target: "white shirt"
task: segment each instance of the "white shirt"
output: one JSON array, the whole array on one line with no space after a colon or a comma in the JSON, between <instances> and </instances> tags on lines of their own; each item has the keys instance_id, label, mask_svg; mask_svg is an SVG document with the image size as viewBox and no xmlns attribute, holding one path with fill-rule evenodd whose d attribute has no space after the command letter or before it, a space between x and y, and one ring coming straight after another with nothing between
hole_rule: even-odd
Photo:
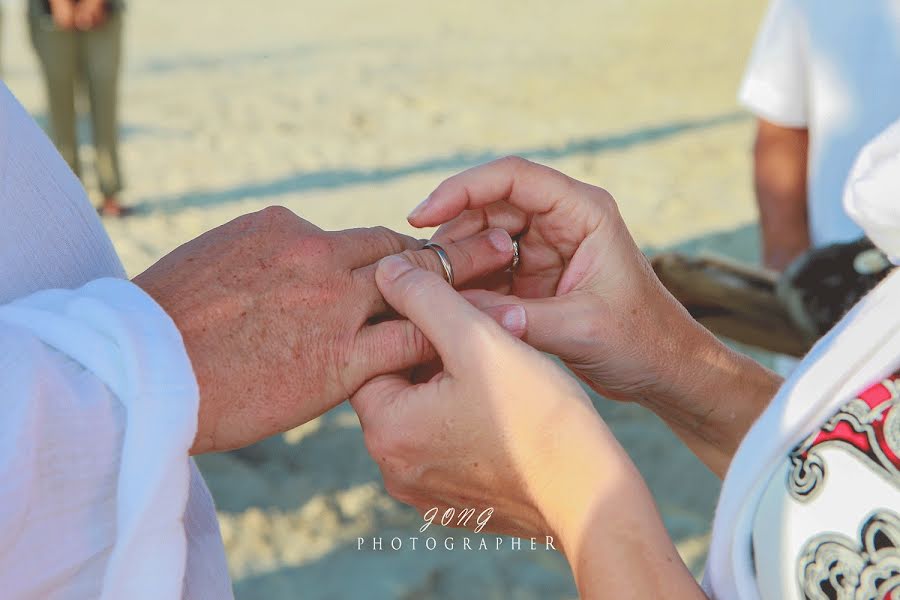
<instances>
[{"instance_id":1,"label":"white shirt","mask_svg":"<svg viewBox=\"0 0 900 600\"><path fill-rule=\"evenodd\" d=\"M843 211L841 201L845 182L856 157L864 145L900 116L900 0L772 0L755 45L739 95L740 102L757 116L779 125L809 129L808 212L812 245L816 247L859 237L862 231Z\"/></svg>"},{"instance_id":2,"label":"white shirt","mask_svg":"<svg viewBox=\"0 0 900 600\"><path fill-rule=\"evenodd\" d=\"M198 389L180 335L171 320L152 299L127 280L110 242L79 183L43 133L0 82L0 591L4 599L98 598L161 599L232 598L232 593L212 499L187 452L196 431Z\"/></svg>"}]
</instances>

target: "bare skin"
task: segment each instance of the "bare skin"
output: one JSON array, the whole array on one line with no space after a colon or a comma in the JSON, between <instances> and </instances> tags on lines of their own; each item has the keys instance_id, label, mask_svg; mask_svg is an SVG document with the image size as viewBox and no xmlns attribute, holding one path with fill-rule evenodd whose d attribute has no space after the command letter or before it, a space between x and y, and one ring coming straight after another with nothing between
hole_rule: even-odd
<instances>
[{"instance_id":1,"label":"bare skin","mask_svg":"<svg viewBox=\"0 0 900 600\"><path fill-rule=\"evenodd\" d=\"M485 530L537 539L542 546L550 538L569 560L582 598L672 598L688 600L704 597L670 541L651 497L636 468L600 418L577 382L541 353L509 335L450 288L442 279L396 256L380 262L376 278L380 290L391 305L418 326L435 345L444 368L425 384L417 384L405 374L383 375L364 385L351 399L363 426L367 447L381 469L389 493L425 513L431 509L494 508Z\"/></svg>"},{"instance_id":2,"label":"bare skin","mask_svg":"<svg viewBox=\"0 0 900 600\"><path fill-rule=\"evenodd\" d=\"M105 0L80 0L75 7L74 20L74 24L76 28L82 31L89 31L103 25L107 18L107 5Z\"/></svg>"},{"instance_id":3,"label":"bare skin","mask_svg":"<svg viewBox=\"0 0 900 600\"><path fill-rule=\"evenodd\" d=\"M414 226L442 225L435 237L447 244L498 226L519 237L521 262L515 273L479 280L492 288L462 292L471 305L432 275L390 257L379 264L376 281L387 301L422 330L441 356L443 369L423 384L402 373L380 377L363 386L353 398L370 452L380 467L389 493L421 510L489 506L497 510L487 526L493 531L540 539L552 534L567 556L582 598L705 598L673 547L643 480L577 385L535 349L557 354L591 387L618 400L640 402L656 411L715 473L722 475L745 432L776 392L781 379L752 361L729 350L694 321L659 282L632 239L609 193L521 159L508 158L472 169L446 180L409 217ZM527 346L482 317L476 309L522 309Z\"/></svg>"},{"instance_id":4,"label":"bare skin","mask_svg":"<svg viewBox=\"0 0 900 600\"><path fill-rule=\"evenodd\" d=\"M465 292L467 298L481 308L520 303L528 312L528 327L524 339L534 347L556 355L597 392L612 399L641 403L660 415L711 470L722 477L741 439L780 385L780 378L745 356L730 350L696 322L662 285L629 234L612 197L605 190L575 180L546 167L513 157L471 169L444 181L409 218L414 226L442 225L433 238L444 241L461 240L487 228L503 227L519 240L521 263L515 273L505 279L492 278L493 289ZM742 389L741 397L723 397L721 389Z\"/></svg>"},{"instance_id":5,"label":"bare skin","mask_svg":"<svg viewBox=\"0 0 900 600\"><path fill-rule=\"evenodd\" d=\"M782 127L759 119L754 150L754 182L760 217L764 266L782 272L791 262L811 246L807 209L808 130Z\"/></svg>"},{"instance_id":6,"label":"bare skin","mask_svg":"<svg viewBox=\"0 0 900 600\"><path fill-rule=\"evenodd\" d=\"M374 284L375 262L388 254L403 253L422 267L443 273L434 251L420 249L423 242L380 228L325 232L283 208L276 207L240 217L181 246L133 279L167 311L181 333L200 388L199 423L192 454L239 448L304 423L350 397L368 379L433 359L433 349L418 329L408 321L391 319L393 313ZM512 257L512 243L506 231L496 230L447 247L459 284L508 267ZM491 315L502 321L505 310L494 310Z\"/></svg>"},{"instance_id":7,"label":"bare skin","mask_svg":"<svg viewBox=\"0 0 900 600\"><path fill-rule=\"evenodd\" d=\"M76 5L75 0L50 0L50 4L51 12L55 25L62 30L71 30L75 28L75 23Z\"/></svg>"}]
</instances>

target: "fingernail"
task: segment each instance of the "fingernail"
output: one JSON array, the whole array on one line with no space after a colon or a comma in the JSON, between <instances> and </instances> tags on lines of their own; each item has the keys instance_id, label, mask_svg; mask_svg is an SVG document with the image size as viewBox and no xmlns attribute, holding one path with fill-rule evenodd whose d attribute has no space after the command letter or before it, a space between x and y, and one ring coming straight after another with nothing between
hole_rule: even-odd
<instances>
[{"instance_id":1,"label":"fingernail","mask_svg":"<svg viewBox=\"0 0 900 600\"><path fill-rule=\"evenodd\" d=\"M512 306L506 311L502 317L501 322L502 327L513 334L519 334L525 331L526 327L526 313L524 307L520 306Z\"/></svg>"},{"instance_id":2,"label":"fingernail","mask_svg":"<svg viewBox=\"0 0 900 600\"><path fill-rule=\"evenodd\" d=\"M489 231L488 238L491 243L499 252L506 253L511 253L513 248L512 244L512 240L508 232L502 229L496 229Z\"/></svg>"},{"instance_id":3,"label":"fingernail","mask_svg":"<svg viewBox=\"0 0 900 600\"><path fill-rule=\"evenodd\" d=\"M430 196L420 202L408 215L408 219L413 219L419 216L424 210L430 199Z\"/></svg>"},{"instance_id":4,"label":"fingernail","mask_svg":"<svg viewBox=\"0 0 900 600\"><path fill-rule=\"evenodd\" d=\"M377 270L381 274L382 278L388 281L392 281L396 279L413 268L413 265L405 259L397 255L393 255L384 258L380 261Z\"/></svg>"}]
</instances>

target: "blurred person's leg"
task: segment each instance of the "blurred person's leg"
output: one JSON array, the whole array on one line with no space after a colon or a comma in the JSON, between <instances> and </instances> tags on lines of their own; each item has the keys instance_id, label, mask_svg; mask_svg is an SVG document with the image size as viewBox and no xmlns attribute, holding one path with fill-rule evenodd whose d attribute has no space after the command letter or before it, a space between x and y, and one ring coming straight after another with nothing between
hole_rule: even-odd
<instances>
[{"instance_id":1,"label":"blurred person's leg","mask_svg":"<svg viewBox=\"0 0 900 600\"><path fill-rule=\"evenodd\" d=\"M79 47L79 59L90 104L90 114L96 158L97 175L104 203L101 209L105 214L116 215L122 213L116 197L123 187L118 152L118 89L122 47L122 14L117 11L110 15L105 23L98 28L80 34Z\"/></svg>"},{"instance_id":2,"label":"blurred person's leg","mask_svg":"<svg viewBox=\"0 0 900 600\"><path fill-rule=\"evenodd\" d=\"M75 32L57 29L51 17L34 11L29 11L29 28L32 43L42 68L46 89L50 134L58 150L77 176L81 176L76 129L75 93L77 72L77 40Z\"/></svg>"}]
</instances>

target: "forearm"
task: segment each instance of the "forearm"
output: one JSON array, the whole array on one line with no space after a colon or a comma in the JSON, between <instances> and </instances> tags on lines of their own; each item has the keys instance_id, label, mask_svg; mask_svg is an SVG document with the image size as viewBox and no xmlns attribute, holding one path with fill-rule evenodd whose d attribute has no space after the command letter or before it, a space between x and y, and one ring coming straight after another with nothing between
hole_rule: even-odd
<instances>
[{"instance_id":1,"label":"forearm","mask_svg":"<svg viewBox=\"0 0 900 600\"><path fill-rule=\"evenodd\" d=\"M727 347L699 324L691 321L691 326L671 351L665 383L654 392L643 395L638 401L663 419L676 435L719 477L724 477L731 459L749 428L774 396L783 381L780 377L750 358Z\"/></svg>"},{"instance_id":2,"label":"forearm","mask_svg":"<svg viewBox=\"0 0 900 600\"><path fill-rule=\"evenodd\" d=\"M636 494L612 499L607 506L599 506L595 517L587 529L577 556L571 565L580 597L586 600L664 598L675 600L707 599L685 565L671 541L648 493Z\"/></svg>"},{"instance_id":3,"label":"forearm","mask_svg":"<svg viewBox=\"0 0 900 600\"><path fill-rule=\"evenodd\" d=\"M556 465L557 485L553 486L558 495L546 512L551 516L550 520L572 569L581 599L671 598L687 600L705 598L678 554L666 531L650 493L632 462L601 423L589 438L579 433L588 429L581 424L570 428L572 456Z\"/></svg>"}]
</instances>

